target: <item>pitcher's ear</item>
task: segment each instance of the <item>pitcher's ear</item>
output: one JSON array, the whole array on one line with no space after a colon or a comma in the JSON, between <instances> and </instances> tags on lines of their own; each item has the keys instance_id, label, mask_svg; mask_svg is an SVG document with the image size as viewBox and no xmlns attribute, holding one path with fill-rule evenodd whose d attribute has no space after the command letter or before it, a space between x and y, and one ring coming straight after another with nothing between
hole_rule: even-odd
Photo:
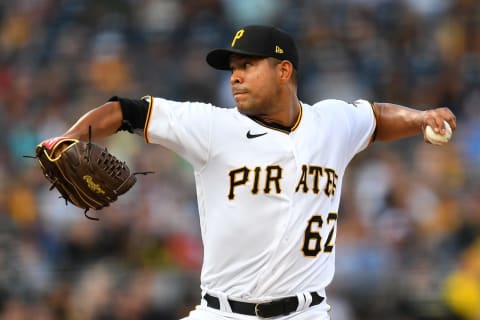
<instances>
[{"instance_id":1,"label":"pitcher's ear","mask_svg":"<svg viewBox=\"0 0 480 320\"><path fill-rule=\"evenodd\" d=\"M284 60L283 60L276 66L279 68L281 80L287 81L291 79L293 77L294 69L293 65L290 61Z\"/></svg>"}]
</instances>

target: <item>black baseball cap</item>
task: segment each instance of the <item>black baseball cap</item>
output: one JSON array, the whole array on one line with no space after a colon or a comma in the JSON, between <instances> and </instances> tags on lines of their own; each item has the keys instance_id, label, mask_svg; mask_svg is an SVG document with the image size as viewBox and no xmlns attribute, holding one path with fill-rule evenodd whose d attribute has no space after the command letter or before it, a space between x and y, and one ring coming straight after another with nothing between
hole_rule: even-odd
<instances>
[{"instance_id":1,"label":"black baseball cap","mask_svg":"<svg viewBox=\"0 0 480 320\"><path fill-rule=\"evenodd\" d=\"M272 57L281 60L287 60L291 62L296 70L298 68L299 60L297 48L293 39L288 33L272 26L260 25L250 25L238 30L235 34L229 48L215 49L209 52L206 57L207 63L215 69L226 70L230 70L230 55L234 53L239 54L262 57Z\"/></svg>"}]
</instances>

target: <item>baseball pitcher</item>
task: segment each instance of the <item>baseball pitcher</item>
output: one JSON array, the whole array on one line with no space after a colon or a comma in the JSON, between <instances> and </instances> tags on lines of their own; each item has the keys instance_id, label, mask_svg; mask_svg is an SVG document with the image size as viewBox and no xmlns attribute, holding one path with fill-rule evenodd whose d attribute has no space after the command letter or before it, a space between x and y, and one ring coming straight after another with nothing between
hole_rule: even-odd
<instances>
[{"instance_id":1,"label":"baseball pitcher","mask_svg":"<svg viewBox=\"0 0 480 320\"><path fill-rule=\"evenodd\" d=\"M237 106L228 109L198 102L180 102L152 96L136 99L116 97L87 113L61 137L83 141L104 138L122 129L142 135L147 143L159 144L172 150L193 164L204 251L199 304L185 319L192 320L221 319L329 319L329 307L326 289L334 277L337 224L343 213L339 212L343 177L348 164L354 156L375 141L391 141L424 133L427 125L440 137L449 134L444 122L454 131L456 127L455 117L447 107L422 111L387 103L374 103L364 100L349 102L331 99L309 104L300 101L297 95L299 56L291 35L274 27L254 25L241 28L233 35L227 48L213 50L206 57L207 63L217 69L230 71L230 87ZM43 145L52 146L48 139Z\"/></svg>"}]
</instances>

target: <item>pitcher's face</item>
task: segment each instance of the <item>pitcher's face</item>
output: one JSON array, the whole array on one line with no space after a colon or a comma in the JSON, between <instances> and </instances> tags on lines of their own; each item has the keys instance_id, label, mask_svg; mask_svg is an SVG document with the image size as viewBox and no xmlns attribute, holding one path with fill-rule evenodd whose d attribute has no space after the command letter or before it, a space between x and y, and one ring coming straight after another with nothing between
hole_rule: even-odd
<instances>
[{"instance_id":1,"label":"pitcher's face","mask_svg":"<svg viewBox=\"0 0 480 320\"><path fill-rule=\"evenodd\" d=\"M275 107L275 99L278 92L279 78L279 71L274 61L267 58L233 54L230 58L230 65L232 73L230 79L232 94L239 112L249 115L261 115L268 114L269 110Z\"/></svg>"}]
</instances>

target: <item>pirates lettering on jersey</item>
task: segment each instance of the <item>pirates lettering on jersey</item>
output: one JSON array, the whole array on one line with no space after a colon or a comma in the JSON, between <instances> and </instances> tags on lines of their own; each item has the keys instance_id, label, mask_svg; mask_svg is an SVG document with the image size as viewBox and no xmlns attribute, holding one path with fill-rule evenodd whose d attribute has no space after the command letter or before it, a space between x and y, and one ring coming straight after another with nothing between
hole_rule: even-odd
<instances>
[{"instance_id":1,"label":"pirates lettering on jersey","mask_svg":"<svg viewBox=\"0 0 480 320\"><path fill-rule=\"evenodd\" d=\"M252 170L245 166L237 169L232 170L229 172L230 182L230 188L229 192L228 197L231 200L235 198L235 188L239 186L246 185L249 180L250 172L253 172L253 184L251 190L252 194L258 194L259 191L260 175L264 172L265 177L264 182L265 180L263 191L265 194L269 194L273 189L277 194L281 193L280 181L282 177L282 168L278 165L268 165L263 171L261 167L256 167Z\"/></svg>"},{"instance_id":2,"label":"pirates lettering on jersey","mask_svg":"<svg viewBox=\"0 0 480 320\"><path fill-rule=\"evenodd\" d=\"M319 166L314 166L312 165L308 166L304 164L303 166L302 164L302 174L295 190L295 192L298 192L301 186L303 192L306 193L309 191L307 179L307 171L309 175L313 175L313 182L312 191L316 194L318 194L320 190L319 185L319 177L323 175L323 167Z\"/></svg>"},{"instance_id":3,"label":"pirates lettering on jersey","mask_svg":"<svg viewBox=\"0 0 480 320\"><path fill-rule=\"evenodd\" d=\"M255 195L261 190L266 194L273 192L278 194L282 192L281 182L283 171L279 165L270 165L263 168L258 166L253 168L249 168L245 166L229 171L230 184L228 196L229 201L235 199L235 188L245 186L251 181L251 193ZM302 164L302 172L296 187L295 192L301 191L307 194L310 190L315 194L319 194L322 189L321 180L322 177L326 178L323 188L324 194L329 197L333 196L335 192L338 179L338 175L334 169L323 167L316 165L312 165ZM262 189L261 184L261 180L265 181ZM253 175L251 180L251 175Z\"/></svg>"},{"instance_id":4,"label":"pirates lettering on jersey","mask_svg":"<svg viewBox=\"0 0 480 320\"><path fill-rule=\"evenodd\" d=\"M299 192L300 190L304 193L308 193L311 187L311 189L314 194L318 194L320 191L320 177L325 176L327 180L323 189L324 193L329 197L333 196L336 190L336 185L338 180L338 176L334 169L313 165L308 165L304 164L302 167L302 173L298 183L296 187L295 192ZM307 178L312 175L311 179Z\"/></svg>"}]
</instances>

